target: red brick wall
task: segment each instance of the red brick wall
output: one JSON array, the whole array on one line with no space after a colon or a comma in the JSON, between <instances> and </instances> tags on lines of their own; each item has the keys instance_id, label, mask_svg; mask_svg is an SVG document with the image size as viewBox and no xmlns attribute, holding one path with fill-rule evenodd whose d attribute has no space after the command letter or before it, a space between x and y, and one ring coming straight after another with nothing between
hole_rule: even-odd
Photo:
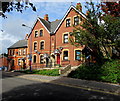
<instances>
[{"instance_id":1,"label":"red brick wall","mask_svg":"<svg viewBox=\"0 0 120 101\"><path fill-rule=\"evenodd\" d=\"M63 38L63 35L62 34L66 32L72 32L74 28L73 25L72 27L73 24L73 22L74 18L72 18L76 15L78 15L78 13L74 12L76 11L72 9L68 14L66 18L64 19L69 18L70 16L71 22L72 23L71 27L67 27L65 26L66 24L66 20L64 20L60 27L59 28L56 34L56 45L58 49L60 46L63 47L63 50L66 49L70 50L69 51L69 61L66 61L62 60L62 56L63 57L61 53L61 65L68 64L70 63L72 66L77 65L78 65L82 62L80 61L75 60L74 51L76 49L80 49L81 51L83 47L76 47L70 44L71 43L66 44L62 42Z\"/></svg>"},{"instance_id":2,"label":"red brick wall","mask_svg":"<svg viewBox=\"0 0 120 101\"><path fill-rule=\"evenodd\" d=\"M8 65L9 69L20 70L21 68L22 67L18 65L18 59L23 58L25 58L26 62L26 68L28 66L27 63L27 48L17 48L19 49L8 49L8 57L10 60L8 63ZM22 51L21 51L21 55L19 55L18 51L19 53L19 50L22 50L25 49L26 51L24 55ZM14 54L10 55L9 51L11 50L14 50ZM14 60L14 66L12 66L12 60Z\"/></svg>"},{"instance_id":3,"label":"red brick wall","mask_svg":"<svg viewBox=\"0 0 120 101\"><path fill-rule=\"evenodd\" d=\"M8 66L7 62L8 64L7 57L2 57L4 58L0 58L0 67L5 66L7 67Z\"/></svg>"},{"instance_id":4,"label":"red brick wall","mask_svg":"<svg viewBox=\"0 0 120 101\"><path fill-rule=\"evenodd\" d=\"M29 38L28 39L28 47L29 45L28 50L28 54L30 54L31 52L31 47L32 45L32 56L36 55L37 56L37 60L36 64L33 63L33 57L32 60L33 69L35 67L36 68L34 65L37 65L37 67L43 67L43 64L40 64L40 54L44 54L45 53L50 54L51 52L50 53L51 47L50 48L51 44L50 46L51 43L50 38L51 40L50 35L43 25L39 22L41 21L37 21L35 26L34 27L32 32ZM44 50L40 50L40 41L43 40L44 40L45 43L44 44L45 48L44 46ZM38 54L35 52L34 51L33 45L35 41L36 43L37 41L37 51L41 53L39 54ZM43 36L41 37L39 36L39 32L42 27L43 31ZM36 39L34 36L35 30L39 31L38 32L38 36Z\"/></svg>"}]
</instances>

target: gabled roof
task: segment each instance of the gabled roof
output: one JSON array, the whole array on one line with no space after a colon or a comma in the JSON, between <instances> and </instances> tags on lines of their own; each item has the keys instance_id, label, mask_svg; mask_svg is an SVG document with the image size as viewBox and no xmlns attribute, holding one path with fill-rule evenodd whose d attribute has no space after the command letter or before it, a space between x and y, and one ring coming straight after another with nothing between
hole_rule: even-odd
<instances>
[{"instance_id":1,"label":"gabled roof","mask_svg":"<svg viewBox=\"0 0 120 101\"><path fill-rule=\"evenodd\" d=\"M50 33L50 29L51 27L50 26L50 22L43 19L39 17L38 18L38 19L44 27L45 27L48 32L49 33Z\"/></svg>"},{"instance_id":2,"label":"gabled roof","mask_svg":"<svg viewBox=\"0 0 120 101\"><path fill-rule=\"evenodd\" d=\"M85 18L86 18L85 14L84 14L78 10L77 10L75 6L71 5L67 11L62 19L55 30L54 33L56 33L56 32L63 22L66 17L70 11L72 9L73 9L79 14Z\"/></svg>"},{"instance_id":3,"label":"gabled roof","mask_svg":"<svg viewBox=\"0 0 120 101\"><path fill-rule=\"evenodd\" d=\"M40 21L41 23L42 21L43 26L47 29L50 34L54 34L53 33L57 27L61 20L51 21L53 22L47 21L45 20L39 17L38 17Z\"/></svg>"},{"instance_id":4,"label":"gabled roof","mask_svg":"<svg viewBox=\"0 0 120 101\"><path fill-rule=\"evenodd\" d=\"M47 21L39 17L37 19L35 22L29 35L30 37L30 33L31 34L34 27L37 21L40 21L42 25L43 25L50 35L55 34L58 29L61 25L64 20L72 8L73 9L77 12L77 13L81 15L85 18L87 17L83 14L83 13L76 9L76 6L75 8L72 4L67 11L64 16L61 20L51 21L53 22Z\"/></svg>"},{"instance_id":5,"label":"gabled roof","mask_svg":"<svg viewBox=\"0 0 120 101\"><path fill-rule=\"evenodd\" d=\"M27 40L20 40L18 41L8 48L9 49L22 48L28 47L27 46Z\"/></svg>"},{"instance_id":6,"label":"gabled roof","mask_svg":"<svg viewBox=\"0 0 120 101\"><path fill-rule=\"evenodd\" d=\"M61 20L57 20L52 22L51 23L51 33L55 34L54 33L55 30L59 24Z\"/></svg>"}]
</instances>

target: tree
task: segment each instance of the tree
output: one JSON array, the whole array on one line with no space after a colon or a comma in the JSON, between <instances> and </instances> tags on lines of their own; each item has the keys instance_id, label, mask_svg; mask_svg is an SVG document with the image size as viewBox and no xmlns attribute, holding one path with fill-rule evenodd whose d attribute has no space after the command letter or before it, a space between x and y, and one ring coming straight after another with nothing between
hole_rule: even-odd
<instances>
[{"instance_id":1,"label":"tree","mask_svg":"<svg viewBox=\"0 0 120 101\"><path fill-rule=\"evenodd\" d=\"M118 42L119 44L119 26L117 25L120 25L120 19L116 17L113 17L109 15L103 16L101 9L101 6L99 5L95 6L93 2L86 2L86 6L85 7L87 8L88 12L86 16L86 19L82 19L83 22L84 23L79 26L81 27L75 27L71 35L74 36L70 38L71 43L74 45L85 45L89 47L93 50L94 54L94 57L96 57L96 61L101 63L104 57L104 54L107 58L111 58L112 55L108 49L109 48L117 47L118 44L115 44ZM77 38L75 42L73 37Z\"/></svg>"},{"instance_id":2,"label":"tree","mask_svg":"<svg viewBox=\"0 0 120 101\"><path fill-rule=\"evenodd\" d=\"M108 15L108 14L113 16L116 17L120 17L120 1L118 2L104 2L101 4L101 8L104 13Z\"/></svg>"},{"instance_id":3,"label":"tree","mask_svg":"<svg viewBox=\"0 0 120 101\"><path fill-rule=\"evenodd\" d=\"M21 0L9 0L9 2L1 2L0 0L0 8L1 6L0 11L3 11L1 12L0 12L0 16L4 17L5 18L6 18L5 13L6 12L10 12L14 10L18 11L16 12L21 12L22 14L23 10L25 10L30 7L31 7L33 11L36 11L36 7L32 4L34 3L29 2L29 0L23 0L25 1Z\"/></svg>"}]
</instances>

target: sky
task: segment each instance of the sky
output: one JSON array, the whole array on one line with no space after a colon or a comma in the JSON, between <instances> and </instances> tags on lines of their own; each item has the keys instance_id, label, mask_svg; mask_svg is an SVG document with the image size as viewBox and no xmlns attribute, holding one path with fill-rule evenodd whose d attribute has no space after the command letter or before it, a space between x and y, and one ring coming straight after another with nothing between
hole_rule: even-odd
<instances>
[{"instance_id":1,"label":"sky","mask_svg":"<svg viewBox=\"0 0 120 101\"><path fill-rule=\"evenodd\" d=\"M31 29L27 27L22 26L23 23L28 26L31 27L32 27L36 20L38 16L42 18L43 18L45 14L48 14L49 16L49 21L53 21L57 19L62 19L62 18L70 6L72 4L72 5L76 5L76 3L80 2L80 0L66 0L69 1L69 2L58 2L59 0L56 2L48 2L48 0L46 2L41 0L41 2L33 2L33 3L37 9L37 12L32 11L32 9L30 8L26 10L23 11L23 13L18 12L14 11L7 13L5 13L7 17L7 18L3 19L5 18L0 17L0 22L3 24L0 24L0 54L3 53L7 53L7 48L9 47L19 40L20 40L24 39L26 34L29 34ZM82 5L86 4L85 3L85 1L82 1ZM85 9L83 5L83 12L85 12ZM57 0L52 0L55 1ZM34 1L36 0L32 0ZM63 0L65 1L67 1L65 0ZM71 2L72 1L72 3Z\"/></svg>"}]
</instances>

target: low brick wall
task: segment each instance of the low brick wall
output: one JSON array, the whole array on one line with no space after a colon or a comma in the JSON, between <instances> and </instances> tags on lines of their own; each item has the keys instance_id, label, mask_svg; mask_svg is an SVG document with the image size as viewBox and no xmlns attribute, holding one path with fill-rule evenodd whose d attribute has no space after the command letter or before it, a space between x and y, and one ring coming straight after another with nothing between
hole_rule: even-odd
<instances>
[{"instance_id":1,"label":"low brick wall","mask_svg":"<svg viewBox=\"0 0 120 101\"><path fill-rule=\"evenodd\" d=\"M59 74L63 74L67 72L67 71L71 69L71 65L67 65L66 67L59 69Z\"/></svg>"}]
</instances>

